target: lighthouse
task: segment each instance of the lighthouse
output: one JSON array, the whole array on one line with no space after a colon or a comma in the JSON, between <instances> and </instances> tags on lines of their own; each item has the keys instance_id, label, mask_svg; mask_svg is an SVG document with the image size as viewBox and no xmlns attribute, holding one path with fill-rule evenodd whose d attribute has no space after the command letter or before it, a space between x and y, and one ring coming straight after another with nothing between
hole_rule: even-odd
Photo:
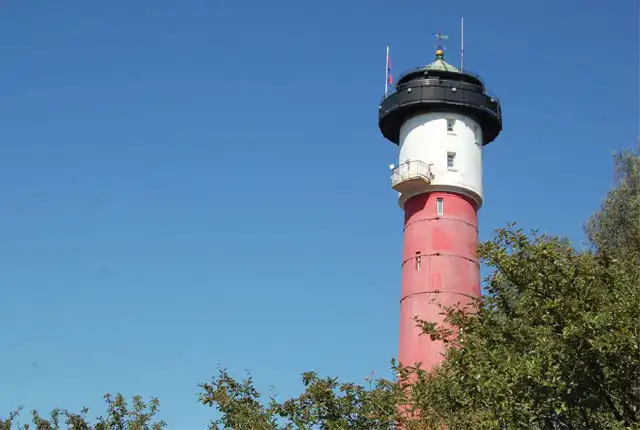
<instances>
[{"instance_id":1,"label":"lighthouse","mask_svg":"<svg viewBox=\"0 0 640 430\"><path fill-rule=\"evenodd\" d=\"M398 79L395 90L385 96L379 107L379 127L384 137L399 147L398 166L392 165L391 185L398 193L398 204L404 211L404 239L402 257L402 279L400 303L400 327L398 360L403 365L421 364L423 369L428 370L443 360L444 344L432 340L416 326L415 318L438 323L443 321L441 306L466 305L481 293L479 261L476 252L478 241L478 211L483 203L482 168L482 148L496 139L502 129L500 100L488 93L480 77L460 70L445 61L443 50L439 47L435 53L435 60L428 65L409 71Z\"/></svg>"}]
</instances>

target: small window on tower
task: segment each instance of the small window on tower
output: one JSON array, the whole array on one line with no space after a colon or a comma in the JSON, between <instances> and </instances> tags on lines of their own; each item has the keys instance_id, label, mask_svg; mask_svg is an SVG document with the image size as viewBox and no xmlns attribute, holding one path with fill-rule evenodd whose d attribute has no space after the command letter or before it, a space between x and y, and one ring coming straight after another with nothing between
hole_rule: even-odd
<instances>
[{"instance_id":1,"label":"small window on tower","mask_svg":"<svg viewBox=\"0 0 640 430\"><path fill-rule=\"evenodd\" d=\"M443 198L438 198L436 199L437 209L437 216L442 216L443 214Z\"/></svg>"},{"instance_id":2,"label":"small window on tower","mask_svg":"<svg viewBox=\"0 0 640 430\"><path fill-rule=\"evenodd\" d=\"M417 250L415 260L416 266L416 270L419 271L421 270L421 252Z\"/></svg>"},{"instance_id":3,"label":"small window on tower","mask_svg":"<svg viewBox=\"0 0 640 430\"><path fill-rule=\"evenodd\" d=\"M447 120L447 132L452 133L454 130L455 123L455 119L450 119L452 118L448 119Z\"/></svg>"},{"instance_id":4,"label":"small window on tower","mask_svg":"<svg viewBox=\"0 0 640 430\"><path fill-rule=\"evenodd\" d=\"M455 152L448 152L447 155L447 168L450 170L455 170Z\"/></svg>"}]
</instances>

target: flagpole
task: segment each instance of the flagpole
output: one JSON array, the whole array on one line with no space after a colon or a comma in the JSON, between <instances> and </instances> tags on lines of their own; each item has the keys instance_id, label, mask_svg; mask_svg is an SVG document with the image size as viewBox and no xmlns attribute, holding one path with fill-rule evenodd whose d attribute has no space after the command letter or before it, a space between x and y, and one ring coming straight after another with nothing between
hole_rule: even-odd
<instances>
[{"instance_id":1,"label":"flagpole","mask_svg":"<svg viewBox=\"0 0 640 430\"><path fill-rule=\"evenodd\" d=\"M460 62L460 69L461 73L463 71L464 53L464 19L465 18L461 17L461 43Z\"/></svg>"},{"instance_id":2,"label":"flagpole","mask_svg":"<svg viewBox=\"0 0 640 430\"><path fill-rule=\"evenodd\" d=\"M388 93L389 70L389 62L390 48L388 44L386 47L386 55L385 76L385 98L387 97Z\"/></svg>"}]
</instances>

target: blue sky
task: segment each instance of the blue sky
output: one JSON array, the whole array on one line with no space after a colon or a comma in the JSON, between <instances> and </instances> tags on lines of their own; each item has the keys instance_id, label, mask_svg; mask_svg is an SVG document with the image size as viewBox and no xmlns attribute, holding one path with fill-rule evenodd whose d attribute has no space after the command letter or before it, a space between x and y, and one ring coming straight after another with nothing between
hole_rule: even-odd
<instances>
[{"instance_id":1,"label":"blue sky","mask_svg":"<svg viewBox=\"0 0 640 430\"><path fill-rule=\"evenodd\" d=\"M612 184L611 152L634 143L638 133L638 4L633 1L459 1L454 8L444 2L389 1L168 1L6 0L0 5L0 281L2 308L0 315L0 411L23 405L28 408L99 406L106 391L161 397L163 416L178 430L203 428L214 412L197 404L198 383L210 379L219 361L239 376L249 368L265 391L272 384L282 396L297 393L300 372L311 369L360 381L373 370L384 376L396 351L402 229L402 215L389 182L388 164L396 162L396 147L383 139L377 127L377 106L383 91L385 44L391 44L394 73L433 60L433 31L449 32L447 59L457 65L459 17L465 15L465 66L481 75L503 102L504 133L485 150L485 202L480 218L482 239L509 221L582 240L582 224Z\"/></svg>"}]
</instances>

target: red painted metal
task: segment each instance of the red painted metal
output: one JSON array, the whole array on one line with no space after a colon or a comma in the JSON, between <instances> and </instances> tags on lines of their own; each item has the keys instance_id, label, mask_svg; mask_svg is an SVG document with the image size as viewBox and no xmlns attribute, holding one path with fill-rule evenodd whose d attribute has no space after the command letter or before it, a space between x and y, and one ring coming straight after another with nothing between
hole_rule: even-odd
<instances>
[{"instance_id":1,"label":"red painted metal","mask_svg":"<svg viewBox=\"0 0 640 430\"><path fill-rule=\"evenodd\" d=\"M428 335L421 335L421 330L415 325L414 316L432 322L441 322L443 318L439 305L468 304L469 297L480 296L480 271L476 248L478 242L477 209L473 201L464 196L453 193L441 192L421 194L410 198L404 203L405 219L400 322L399 361L404 365L412 365L422 362L422 368L428 370L442 361L444 349L443 343L431 341ZM437 214L437 199L442 199L442 216Z\"/></svg>"}]
</instances>

